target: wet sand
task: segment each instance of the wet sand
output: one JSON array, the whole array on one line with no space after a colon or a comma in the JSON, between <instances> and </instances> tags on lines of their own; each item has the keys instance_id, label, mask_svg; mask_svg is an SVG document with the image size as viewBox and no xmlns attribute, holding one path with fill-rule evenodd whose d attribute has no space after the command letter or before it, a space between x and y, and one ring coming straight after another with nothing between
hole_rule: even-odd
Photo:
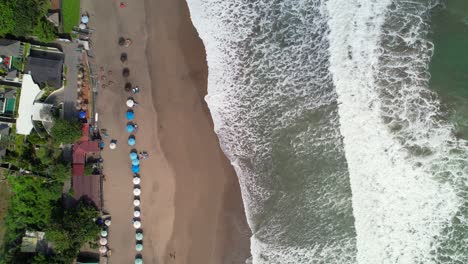
<instances>
[{"instance_id":1,"label":"wet sand","mask_svg":"<svg viewBox=\"0 0 468 264\"><path fill-rule=\"evenodd\" d=\"M206 93L207 77L207 67L203 45L191 23L186 3L182 0L152 0L127 2L126 8L119 8L118 2L109 0L102 1L82 0L82 9L91 15L91 27L96 30L93 37L93 46L96 57L94 61L98 67L104 67L105 82L112 80L114 85L99 89L98 102L99 125L109 131L110 138L118 139L118 148L112 151L107 148L103 151L105 180L104 185L104 207L112 216L112 224L109 234L109 245L113 252L109 263L132 263L136 255L135 246L135 230L131 224L133 213L132 176L128 154L131 149L126 143L129 134L125 131L125 102L129 94L123 89L126 81L141 87L141 92L134 96L139 105L134 110L139 129L135 134L137 143L135 148L150 152L150 158L141 163L141 194L142 227L144 235L144 247L142 254L145 263L244 263L250 252L250 232L247 226L237 178L232 167L220 149L213 127L209 111L203 98ZM120 47L117 42L119 36L130 37L134 43L128 48ZM124 65L119 60L121 52L127 52L129 61ZM120 75L124 66L131 70L127 79Z\"/></svg>"}]
</instances>

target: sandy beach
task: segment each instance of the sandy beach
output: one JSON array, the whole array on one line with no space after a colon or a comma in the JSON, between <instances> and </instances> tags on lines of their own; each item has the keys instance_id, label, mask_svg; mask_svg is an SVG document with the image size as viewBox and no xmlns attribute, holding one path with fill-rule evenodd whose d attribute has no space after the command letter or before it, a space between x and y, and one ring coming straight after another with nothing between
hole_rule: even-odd
<instances>
[{"instance_id":1,"label":"sandy beach","mask_svg":"<svg viewBox=\"0 0 468 264\"><path fill-rule=\"evenodd\" d=\"M244 263L250 254L249 231L245 217L238 181L233 169L220 149L207 106L203 99L207 84L207 68L204 48L190 20L187 5L183 0L153 0L128 2L125 8L119 8L119 2L109 0L103 1L82 0L82 10L90 13L90 27L96 30L93 36L94 62L98 69L103 68L100 74L101 84L114 83L99 88L97 107L100 127L108 130L110 138L118 140L118 148L112 151L107 148L102 153L104 160L104 209L113 216L109 236L109 245L112 250L111 263L132 263L136 255L135 244L135 230L131 225L133 213L132 175L128 156L131 149L126 143L129 134L125 130L125 102L130 94L124 90L124 83L129 82L140 87L142 91L133 98L139 103L135 110L135 120L139 127L135 134L138 150L149 151L150 159L142 161L141 181L141 217L144 236L142 256L145 263ZM132 39L132 45L126 48L118 45L118 40L121 36ZM128 53L128 62L124 65L119 59L122 52ZM124 78L121 73L124 67L130 68L130 77Z\"/></svg>"}]
</instances>

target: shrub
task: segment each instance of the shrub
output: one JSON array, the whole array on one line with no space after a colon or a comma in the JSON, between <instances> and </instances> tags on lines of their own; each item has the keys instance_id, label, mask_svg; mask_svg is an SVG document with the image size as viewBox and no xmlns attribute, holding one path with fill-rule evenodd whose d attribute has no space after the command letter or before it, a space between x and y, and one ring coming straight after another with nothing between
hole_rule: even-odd
<instances>
[{"instance_id":1,"label":"shrub","mask_svg":"<svg viewBox=\"0 0 468 264\"><path fill-rule=\"evenodd\" d=\"M62 119L57 119L54 125L51 130L52 137L53 141L57 144L70 144L76 142L81 136L82 132L80 123L76 121L70 121Z\"/></svg>"}]
</instances>

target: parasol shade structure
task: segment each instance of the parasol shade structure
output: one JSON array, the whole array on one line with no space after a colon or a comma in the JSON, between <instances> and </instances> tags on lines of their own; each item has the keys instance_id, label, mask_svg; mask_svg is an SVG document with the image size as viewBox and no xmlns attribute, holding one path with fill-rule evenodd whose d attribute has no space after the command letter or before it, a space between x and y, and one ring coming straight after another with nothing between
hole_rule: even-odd
<instances>
[{"instance_id":1,"label":"parasol shade structure","mask_svg":"<svg viewBox=\"0 0 468 264\"><path fill-rule=\"evenodd\" d=\"M102 238L103 237L107 237L108 233L106 230L102 230L100 234Z\"/></svg>"},{"instance_id":2,"label":"parasol shade structure","mask_svg":"<svg viewBox=\"0 0 468 264\"><path fill-rule=\"evenodd\" d=\"M141 216L141 212L139 210L135 210L134 212L134 216L135 218L139 218Z\"/></svg>"},{"instance_id":3,"label":"parasol shade structure","mask_svg":"<svg viewBox=\"0 0 468 264\"><path fill-rule=\"evenodd\" d=\"M136 235L136 240L140 241L143 240L143 234L141 232L137 232Z\"/></svg>"},{"instance_id":4,"label":"parasol shade structure","mask_svg":"<svg viewBox=\"0 0 468 264\"><path fill-rule=\"evenodd\" d=\"M131 120L130 121L134 119L134 112L130 110L126 112L126 116L127 120Z\"/></svg>"},{"instance_id":5,"label":"parasol shade structure","mask_svg":"<svg viewBox=\"0 0 468 264\"><path fill-rule=\"evenodd\" d=\"M130 73L130 70L128 68L124 68L122 71L122 76L125 77L129 77Z\"/></svg>"},{"instance_id":6,"label":"parasol shade structure","mask_svg":"<svg viewBox=\"0 0 468 264\"><path fill-rule=\"evenodd\" d=\"M143 264L143 260L140 258L136 258L135 260L135 264Z\"/></svg>"},{"instance_id":7,"label":"parasol shade structure","mask_svg":"<svg viewBox=\"0 0 468 264\"><path fill-rule=\"evenodd\" d=\"M107 252L107 247L106 246L102 246L99 248L99 252L103 254Z\"/></svg>"},{"instance_id":8,"label":"parasol shade structure","mask_svg":"<svg viewBox=\"0 0 468 264\"><path fill-rule=\"evenodd\" d=\"M85 24L87 24L89 21L89 17L86 15L85 15L81 17L81 22Z\"/></svg>"},{"instance_id":9,"label":"parasol shade structure","mask_svg":"<svg viewBox=\"0 0 468 264\"><path fill-rule=\"evenodd\" d=\"M80 27L78 28L82 30L86 29L86 24L82 23L80 23L78 27Z\"/></svg>"},{"instance_id":10,"label":"parasol shade structure","mask_svg":"<svg viewBox=\"0 0 468 264\"><path fill-rule=\"evenodd\" d=\"M134 137L132 136L131 135L128 139L128 145L130 146L134 146L136 143L136 141Z\"/></svg>"},{"instance_id":11,"label":"parasol shade structure","mask_svg":"<svg viewBox=\"0 0 468 264\"><path fill-rule=\"evenodd\" d=\"M128 133L132 133L134 130L134 126L132 124L128 124L126 127L126 129Z\"/></svg>"},{"instance_id":12,"label":"parasol shade structure","mask_svg":"<svg viewBox=\"0 0 468 264\"><path fill-rule=\"evenodd\" d=\"M144 246L140 243L137 243L136 246L136 251L140 252L141 250L142 252L143 247Z\"/></svg>"},{"instance_id":13,"label":"parasol shade structure","mask_svg":"<svg viewBox=\"0 0 468 264\"><path fill-rule=\"evenodd\" d=\"M104 223L105 223L106 226L110 226L111 224L111 220L110 219L106 219Z\"/></svg>"},{"instance_id":14,"label":"parasol shade structure","mask_svg":"<svg viewBox=\"0 0 468 264\"><path fill-rule=\"evenodd\" d=\"M140 164L140 161L137 159L133 159L132 161L132 165L136 166Z\"/></svg>"},{"instance_id":15,"label":"parasol shade structure","mask_svg":"<svg viewBox=\"0 0 468 264\"><path fill-rule=\"evenodd\" d=\"M115 142L111 142L109 145L109 148L113 150L114 149L116 148L116 143Z\"/></svg>"},{"instance_id":16,"label":"parasol shade structure","mask_svg":"<svg viewBox=\"0 0 468 264\"><path fill-rule=\"evenodd\" d=\"M107 245L108 242L106 238L105 239L104 237L99 240L100 245Z\"/></svg>"},{"instance_id":17,"label":"parasol shade structure","mask_svg":"<svg viewBox=\"0 0 468 264\"><path fill-rule=\"evenodd\" d=\"M136 185L140 184L140 182L141 182L139 177L134 177L133 180L133 184Z\"/></svg>"},{"instance_id":18,"label":"parasol shade structure","mask_svg":"<svg viewBox=\"0 0 468 264\"><path fill-rule=\"evenodd\" d=\"M140 204L140 200L139 199L135 199L133 203L134 206L139 206Z\"/></svg>"},{"instance_id":19,"label":"parasol shade structure","mask_svg":"<svg viewBox=\"0 0 468 264\"><path fill-rule=\"evenodd\" d=\"M141 190L138 188L134 188L133 193L135 196L139 196L141 194Z\"/></svg>"},{"instance_id":20,"label":"parasol shade structure","mask_svg":"<svg viewBox=\"0 0 468 264\"><path fill-rule=\"evenodd\" d=\"M135 152L131 152L130 155L129 154L131 160L137 159L138 158L138 154Z\"/></svg>"},{"instance_id":21,"label":"parasol shade structure","mask_svg":"<svg viewBox=\"0 0 468 264\"><path fill-rule=\"evenodd\" d=\"M139 228L141 227L141 222L139 221L134 221L133 224L134 228L138 229Z\"/></svg>"},{"instance_id":22,"label":"parasol shade structure","mask_svg":"<svg viewBox=\"0 0 468 264\"><path fill-rule=\"evenodd\" d=\"M140 171L140 167L137 165L133 165L132 168L132 172L135 173L139 173Z\"/></svg>"},{"instance_id":23,"label":"parasol shade structure","mask_svg":"<svg viewBox=\"0 0 468 264\"><path fill-rule=\"evenodd\" d=\"M128 107L132 108L135 104L135 101L132 99L128 99L126 102L127 107Z\"/></svg>"},{"instance_id":24,"label":"parasol shade structure","mask_svg":"<svg viewBox=\"0 0 468 264\"><path fill-rule=\"evenodd\" d=\"M82 119L86 118L86 112L84 111L80 111L79 114L79 118Z\"/></svg>"}]
</instances>

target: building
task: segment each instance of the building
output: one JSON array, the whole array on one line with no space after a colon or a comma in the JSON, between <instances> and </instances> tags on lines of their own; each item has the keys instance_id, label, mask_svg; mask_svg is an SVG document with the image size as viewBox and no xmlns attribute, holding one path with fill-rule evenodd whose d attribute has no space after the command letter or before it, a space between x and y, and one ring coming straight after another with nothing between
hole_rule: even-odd
<instances>
[{"instance_id":1,"label":"building","mask_svg":"<svg viewBox=\"0 0 468 264\"><path fill-rule=\"evenodd\" d=\"M16 121L16 134L29 135L31 131L34 127L34 121L52 122L51 111L52 105L36 102L36 100L41 92L39 86L33 81L32 76L28 74L24 74L21 89L21 95L19 100L18 117Z\"/></svg>"},{"instance_id":2,"label":"building","mask_svg":"<svg viewBox=\"0 0 468 264\"><path fill-rule=\"evenodd\" d=\"M40 86L49 86L55 88L61 88L63 83L62 81L63 77L62 76L64 60L64 54L60 52L56 51L48 51L35 49L31 49L30 53L27 59L26 67L25 72L30 73L35 83L36 83Z\"/></svg>"},{"instance_id":3,"label":"building","mask_svg":"<svg viewBox=\"0 0 468 264\"><path fill-rule=\"evenodd\" d=\"M20 251L24 253L37 253L35 252L47 253L49 248L47 241L45 239L45 234L44 232L32 231L26 231L25 234L22 239L21 247Z\"/></svg>"},{"instance_id":4,"label":"building","mask_svg":"<svg viewBox=\"0 0 468 264\"><path fill-rule=\"evenodd\" d=\"M0 76L7 81L18 82L19 80L17 76L18 71L20 71L22 67L23 59L23 53L22 55L23 48L20 42L15 40L4 39L0 39Z\"/></svg>"}]
</instances>

